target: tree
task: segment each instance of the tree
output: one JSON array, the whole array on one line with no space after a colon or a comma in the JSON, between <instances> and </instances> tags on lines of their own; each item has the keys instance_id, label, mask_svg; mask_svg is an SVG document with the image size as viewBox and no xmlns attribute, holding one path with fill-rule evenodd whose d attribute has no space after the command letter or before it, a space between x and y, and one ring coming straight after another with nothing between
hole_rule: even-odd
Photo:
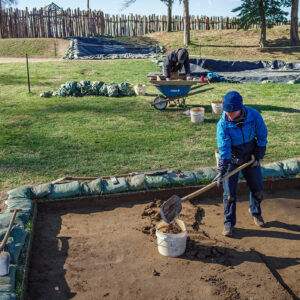
<instances>
[{"instance_id":1,"label":"tree","mask_svg":"<svg viewBox=\"0 0 300 300\"><path fill-rule=\"evenodd\" d=\"M167 31L170 32L172 31L172 8L174 1L175 0L160 0L163 2L167 5L168 9L167 22ZM137 1L135 0L125 0L123 4L123 9L127 8L128 7L135 2ZM178 1L181 3L181 0Z\"/></svg>"},{"instance_id":2,"label":"tree","mask_svg":"<svg viewBox=\"0 0 300 300\"><path fill-rule=\"evenodd\" d=\"M2 9L9 5L17 4L17 1L15 0L0 0L0 38L2 38Z\"/></svg>"},{"instance_id":3,"label":"tree","mask_svg":"<svg viewBox=\"0 0 300 300\"><path fill-rule=\"evenodd\" d=\"M298 14L299 0L292 0L291 15L290 35L290 40L291 46L298 46L299 44L298 25Z\"/></svg>"},{"instance_id":4,"label":"tree","mask_svg":"<svg viewBox=\"0 0 300 300\"><path fill-rule=\"evenodd\" d=\"M183 0L184 6L183 16L184 20L184 45L186 46L190 44L190 24L189 7L189 0Z\"/></svg>"},{"instance_id":5,"label":"tree","mask_svg":"<svg viewBox=\"0 0 300 300\"><path fill-rule=\"evenodd\" d=\"M242 0L242 4L238 7L232 10L232 12L239 12L237 21L238 29L248 30L252 25L256 24L260 24L261 28L260 41L259 43L262 48L266 45L266 31L267 27L270 28L278 22L287 22L286 16L288 13L282 10L281 7L285 0Z\"/></svg>"}]
</instances>

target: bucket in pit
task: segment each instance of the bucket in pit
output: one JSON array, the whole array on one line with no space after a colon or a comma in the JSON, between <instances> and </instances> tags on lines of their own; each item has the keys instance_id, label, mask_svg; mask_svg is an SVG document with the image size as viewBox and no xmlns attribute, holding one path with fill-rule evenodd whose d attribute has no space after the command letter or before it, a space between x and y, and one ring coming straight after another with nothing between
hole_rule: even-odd
<instances>
[{"instance_id":1,"label":"bucket in pit","mask_svg":"<svg viewBox=\"0 0 300 300\"><path fill-rule=\"evenodd\" d=\"M160 221L156 226L156 231L158 250L161 255L166 256L173 257L177 257L181 255L185 252L186 248L186 242L188 233L187 232L187 227L185 222L181 220L177 219L175 221L178 226L180 227L181 231L182 232L176 233L169 233L163 232L163 229L168 227L170 225L163 221Z\"/></svg>"},{"instance_id":2,"label":"bucket in pit","mask_svg":"<svg viewBox=\"0 0 300 300\"><path fill-rule=\"evenodd\" d=\"M138 84L134 86L134 90L136 95L145 95L146 91L145 89L145 85L143 84Z\"/></svg>"},{"instance_id":3,"label":"bucket in pit","mask_svg":"<svg viewBox=\"0 0 300 300\"><path fill-rule=\"evenodd\" d=\"M223 111L222 105L222 101L215 101L211 103L212 108L212 112L215 114L221 115Z\"/></svg>"},{"instance_id":4,"label":"bucket in pit","mask_svg":"<svg viewBox=\"0 0 300 300\"><path fill-rule=\"evenodd\" d=\"M199 122L203 122L204 120L204 113L205 111L203 107L195 107L197 108L193 108L190 110L191 122L197 123Z\"/></svg>"}]
</instances>

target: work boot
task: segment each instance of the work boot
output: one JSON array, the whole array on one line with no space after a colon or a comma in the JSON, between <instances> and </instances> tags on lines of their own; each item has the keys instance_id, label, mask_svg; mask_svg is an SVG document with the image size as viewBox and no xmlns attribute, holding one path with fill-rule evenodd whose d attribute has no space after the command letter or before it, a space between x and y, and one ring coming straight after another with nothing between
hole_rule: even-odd
<instances>
[{"instance_id":1,"label":"work boot","mask_svg":"<svg viewBox=\"0 0 300 300\"><path fill-rule=\"evenodd\" d=\"M265 225L264 221L262 216L258 216L258 217L253 216L254 221L255 225L257 225L259 227L264 227ZM249 207L249 212L252 216L251 210Z\"/></svg>"},{"instance_id":2,"label":"work boot","mask_svg":"<svg viewBox=\"0 0 300 300\"><path fill-rule=\"evenodd\" d=\"M222 233L224 236L232 236L232 233L233 227L229 225L225 225Z\"/></svg>"}]
</instances>

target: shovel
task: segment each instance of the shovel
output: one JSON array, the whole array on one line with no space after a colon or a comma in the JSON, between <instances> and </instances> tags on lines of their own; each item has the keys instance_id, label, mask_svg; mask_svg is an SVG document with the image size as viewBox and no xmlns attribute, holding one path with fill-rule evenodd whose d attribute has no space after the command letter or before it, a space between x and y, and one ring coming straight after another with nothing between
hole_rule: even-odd
<instances>
[{"instance_id":1,"label":"shovel","mask_svg":"<svg viewBox=\"0 0 300 300\"><path fill-rule=\"evenodd\" d=\"M0 245L0 252L1 250L0 257L0 276L5 276L9 274L10 255L9 252L3 251L5 247L6 243L11 231L17 212L22 211L22 209L14 209L9 212L13 212L7 231Z\"/></svg>"},{"instance_id":2,"label":"shovel","mask_svg":"<svg viewBox=\"0 0 300 300\"><path fill-rule=\"evenodd\" d=\"M169 224L180 212L182 209L182 205L180 204L184 201L192 199L201 194L209 190L217 185L217 181L213 181L213 182L203 188L192 193L182 198L176 195L174 195L161 205L160 209L160 213L162 218L165 222ZM248 162L240 166L225 176L221 179L221 182L237 173L252 164L255 160L254 154L253 156L252 154L251 160Z\"/></svg>"}]
</instances>

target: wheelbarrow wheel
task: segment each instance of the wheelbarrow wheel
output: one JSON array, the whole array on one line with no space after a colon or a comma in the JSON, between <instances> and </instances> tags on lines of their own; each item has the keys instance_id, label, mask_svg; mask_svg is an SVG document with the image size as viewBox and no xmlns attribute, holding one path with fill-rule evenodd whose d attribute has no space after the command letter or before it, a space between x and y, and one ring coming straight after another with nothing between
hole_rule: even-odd
<instances>
[{"instance_id":1,"label":"wheelbarrow wheel","mask_svg":"<svg viewBox=\"0 0 300 300\"><path fill-rule=\"evenodd\" d=\"M154 105L155 109L160 110L164 110L167 106L168 102L164 100L166 99L160 96L159 96L155 98L153 102L153 107ZM165 102L162 102L163 101Z\"/></svg>"}]
</instances>

